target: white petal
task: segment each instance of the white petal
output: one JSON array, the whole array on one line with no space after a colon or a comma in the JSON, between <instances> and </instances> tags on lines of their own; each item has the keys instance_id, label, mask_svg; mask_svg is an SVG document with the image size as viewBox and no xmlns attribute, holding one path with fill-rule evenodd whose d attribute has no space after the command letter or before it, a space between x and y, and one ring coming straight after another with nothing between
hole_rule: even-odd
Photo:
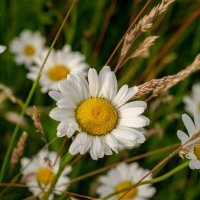
<instances>
[{"instance_id":1,"label":"white petal","mask_svg":"<svg viewBox=\"0 0 200 200\"><path fill-rule=\"evenodd\" d=\"M110 101L111 101L114 96L116 95L117 91L117 82L116 77L114 73L115 72L109 72L109 73L105 78L100 92L99 95L100 96Z\"/></svg>"},{"instance_id":2,"label":"white petal","mask_svg":"<svg viewBox=\"0 0 200 200\"><path fill-rule=\"evenodd\" d=\"M127 118L131 117L129 118L137 116L143 113L145 109L144 107L134 107L132 108L128 108L121 110L121 108L119 109L120 117L123 118Z\"/></svg>"},{"instance_id":3,"label":"white petal","mask_svg":"<svg viewBox=\"0 0 200 200\"><path fill-rule=\"evenodd\" d=\"M92 137L87 134L83 132L81 134L80 132L77 136L77 142L80 146L79 147L80 154L84 154L89 150L92 143Z\"/></svg>"},{"instance_id":4,"label":"white petal","mask_svg":"<svg viewBox=\"0 0 200 200\"><path fill-rule=\"evenodd\" d=\"M56 101L57 101L63 98L63 96L60 92L56 91L49 91L49 93L48 93L50 97Z\"/></svg>"},{"instance_id":5,"label":"white petal","mask_svg":"<svg viewBox=\"0 0 200 200\"><path fill-rule=\"evenodd\" d=\"M66 80L62 81L61 80L58 84L58 87L62 94L63 93L66 97L70 97L76 104L78 104L82 101L82 97L80 95L80 91L76 91L80 89L77 89L77 88L72 81ZM68 77L70 76L69 74Z\"/></svg>"},{"instance_id":6,"label":"white petal","mask_svg":"<svg viewBox=\"0 0 200 200\"><path fill-rule=\"evenodd\" d=\"M123 97L125 98L121 98L123 99L116 104L116 108L118 108L122 106L123 105L132 98L133 98L136 93L137 93L138 89L138 88L139 87L135 86L131 88L129 88L127 94Z\"/></svg>"},{"instance_id":7,"label":"white petal","mask_svg":"<svg viewBox=\"0 0 200 200\"><path fill-rule=\"evenodd\" d=\"M123 118L119 119L119 125L121 126L125 126L134 128L138 128L143 127L149 124L149 119L145 117L140 115L140 116L129 118Z\"/></svg>"},{"instance_id":8,"label":"white petal","mask_svg":"<svg viewBox=\"0 0 200 200\"><path fill-rule=\"evenodd\" d=\"M5 46L1 45L0 46L0 54L4 52L6 48Z\"/></svg>"},{"instance_id":9,"label":"white petal","mask_svg":"<svg viewBox=\"0 0 200 200\"><path fill-rule=\"evenodd\" d=\"M70 111L65 108L59 108L58 107L54 108L54 109L50 111L49 116L55 120L60 121L64 120L69 117L73 117L74 116L74 112Z\"/></svg>"},{"instance_id":10,"label":"white petal","mask_svg":"<svg viewBox=\"0 0 200 200\"><path fill-rule=\"evenodd\" d=\"M127 103L120 107L120 110L124 110L124 109L136 107L137 108L142 108L146 109L147 105L147 103L143 101L133 101L128 103Z\"/></svg>"},{"instance_id":11,"label":"white petal","mask_svg":"<svg viewBox=\"0 0 200 200\"><path fill-rule=\"evenodd\" d=\"M200 113L195 111L194 114L194 120L197 131L200 129Z\"/></svg>"},{"instance_id":12,"label":"white petal","mask_svg":"<svg viewBox=\"0 0 200 200\"><path fill-rule=\"evenodd\" d=\"M117 128L119 129L114 129L112 132L112 134L118 137L119 138L123 138L127 140L131 140L129 141L134 140L137 138L137 134L136 136L135 134L132 130L128 130L121 128Z\"/></svg>"},{"instance_id":13,"label":"white petal","mask_svg":"<svg viewBox=\"0 0 200 200\"><path fill-rule=\"evenodd\" d=\"M187 114L183 114L182 117L182 119L189 134L190 135L194 134L196 132L196 128L192 120Z\"/></svg>"},{"instance_id":14,"label":"white petal","mask_svg":"<svg viewBox=\"0 0 200 200\"><path fill-rule=\"evenodd\" d=\"M93 136L92 141L91 147L90 150L90 154L93 160L97 160L99 158L103 157L103 153L104 153L102 146L101 140L100 137L97 136Z\"/></svg>"},{"instance_id":15,"label":"white petal","mask_svg":"<svg viewBox=\"0 0 200 200\"><path fill-rule=\"evenodd\" d=\"M101 84L103 83L103 81L109 72L111 72L111 70L109 66L104 66L101 70L99 74L100 85Z\"/></svg>"},{"instance_id":16,"label":"white petal","mask_svg":"<svg viewBox=\"0 0 200 200\"><path fill-rule=\"evenodd\" d=\"M187 134L182 131L178 130L177 135L180 140L181 140L182 144L186 142L189 138Z\"/></svg>"},{"instance_id":17,"label":"white petal","mask_svg":"<svg viewBox=\"0 0 200 200\"><path fill-rule=\"evenodd\" d=\"M98 95L99 89L99 78L96 70L94 69L89 69L88 76L89 87L90 89L90 93L92 97L96 97Z\"/></svg>"},{"instance_id":18,"label":"white petal","mask_svg":"<svg viewBox=\"0 0 200 200\"><path fill-rule=\"evenodd\" d=\"M69 151L70 154L74 155L78 153L79 153L79 145L76 141L76 137L70 146Z\"/></svg>"},{"instance_id":19,"label":"white petal","mask_svg":"<svg viewBox=\"0 0 200 200\"><path fill-rule=\"evenodd\" d=\"M114 106L115 104L115 106L120 103L120 102L126 95L128 91L128 85L125 85L121 87L116 95L113 99L112 102Z\"/></svg>"},{"instance_id":20,"label":"white petal","mask_svg":"<svg viewBox=\"0 0 200 200\"><path fill-rule=\"evenodd\" d=\"M76 102L73 102L71 99L67 98L63 98L59 100L58 99L57 106L60 108L69 108L74 109L78 106L74 103Z\"/></svg>"},{"instance_id":21,"label":"white petal","mask_svg":"<svg viewBox=\"0 0 200 200\"><path fill-rule=\"evenodd\" d=\"M118 153L118 143L116 139L114 139L116 138L111 135L113 134L106 134L104 138L105 138L105 141L112 150L116 153Z\"/></svg>"},{"instance_id":22,"label":"white petal","mask_svg":"<svg viewBox=\"0 0 200 200\"><path fill-rule=\"evenodd\" d=\"M57 134L58 137L62 137L66 135L70 138L75 132L77 130L77 126L75 122L74 123L74 119L68 118L68 119L61 121L62 122L58 125L57 130L58 131Z\"/></svg>"}]
</instances>

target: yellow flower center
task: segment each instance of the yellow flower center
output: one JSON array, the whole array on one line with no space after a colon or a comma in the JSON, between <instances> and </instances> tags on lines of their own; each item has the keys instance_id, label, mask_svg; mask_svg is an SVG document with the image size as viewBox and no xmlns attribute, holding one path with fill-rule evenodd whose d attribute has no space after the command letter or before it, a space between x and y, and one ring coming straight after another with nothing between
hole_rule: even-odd
<instances>
[{"instance_id":1,"label":"yellow flower center","mask_svg":"<svg viewBox=\"0 0 200 200\"><path fill-rule=\"evenodd\" d=\"M194 153L199 161L200 159L200 144L197 144L194 148Z\"/></svg>"},{"instance_id":2,"label":"yellow flower center","mask_svg":"<svg viewBox=\"0 0 200 200\"><path fill-rule=\"evenodd\" d=\"M100 98L91 98L82 102L78 107L76 111L76 118L82 130L91 135L94 135L99 136L104 135L108 133L115 128L117 122L117 118L118 118L116 109L115 109L111 103L104 99Z\"/></svg>"},{"instance_id":3,"label":"yellow flower center","mask_svg":"<svg viewBox=\"0 0 200 200\"><path fill-rule=\"evenodd\" d=\"M43 167L39 169L36 173L36 177L39 183L42 183L46 185L51 184L54 179L54 174L51 169L50 169L47 167Z\"/></svg>"},{"instance_id":4,"label":"yellow flower center","mask_svg":"<svg viewBox=\"0 0 200 200\"><path fill-rule=\"evenodd\" d=\"M56 65L54 66L48 70L47 74L50 79L54 81L58 81L66 78L70 71L63 65Z\"/></svg>"},{"instance_id":5,"label":"yellow flower center","mask_svg":"<svg viewBox=\"0 0 200 200\"><path fill-rule=\"evenodd\" d=\"M122 197L122 196L124 197L121 199L126 200L127 200L135 198L137 194L137 190L138 189L135 188L131 189L128 193L126 192L129 190L116 194L117 199L118 198ZM115 191L118 192L124 189L132 186L134 184L129 181L125 181L123 182L122 182L115 187ZM125 196L123 196L125 193L127 193Z\"/></svg>"},{"instance_id":6,"label":"yellow flower center","mask_svg":"<svg viewBox=\"0 0 200 200\"><path fill-rule=\"evenodd\" d=\"M35 53L35 48L31 45L26 45L24 48L24 54L27 56L33 56Z\"/></svg>"}]
</instances>

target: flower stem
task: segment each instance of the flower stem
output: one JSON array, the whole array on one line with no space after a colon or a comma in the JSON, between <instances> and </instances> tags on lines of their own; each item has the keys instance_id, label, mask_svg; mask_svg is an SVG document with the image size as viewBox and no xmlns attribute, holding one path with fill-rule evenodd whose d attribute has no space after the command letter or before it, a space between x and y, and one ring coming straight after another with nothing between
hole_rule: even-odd
<instances>
[{"instance_id":1,"label":"flower stem","mask_svg":"<svg viewBox=\"0 0 200 200\"><path fill-rule=\"evenodd\" d=\"M31 100L37 86L43 69L48 58L63 28L65 23L68 18L70 13L71 13L72 9L73 8L77 1L75 0L74 0L70 8L62 22L56 35L50 47L46 56L38 73L37 77L32 86L31 90L30 90L27 98L20 114L23 117L25 114L28 106ZM19 124L17 124L13 132L12 137L5 155L1 170L0 175L0 182L2 182L6 173L6 169L8 168L8 164L12 151L13 148L17 137L19 137L19 128L20 128Z\"/></svg>"},{"instance_id":2,"label":"flower stem","mask_svg":"<svg viewBox=\"0 0 200 200\"><path fill-rule=\"evenodd\" d=\"M72 155L68 153L68 154L65 155L62 159L60 163L60 166L56 175L48 191L47 191L42 199L43 200L48 200L49 196L51 195L58 180L63 171L66 167L69 162L74 158L74 155Z\"/></svg>"},{"instance_id":3,"label":"flower stem","mask_svg":"<svg viewBox=\"0 0 200 200\"><path fill-rule=\"evenodd\" d=\"M159 177L151 179L151 180L141 182L140 184L139 182L139 185L150 184L151 184L155 183L160 182L168 178L181 170L188 166L190 161L187 161L185 162L172 170L165 174Z\"/></svg>"},{"instance_id":4,"label":"flower stem","mask_svg":"<svg viewBox=\"0 0 200 200\"><path fill-rule=\"evenodd\" d=\"M173 169L165 174L159 177L151 179L147 181L144 181L134 185L134 187L132 186L128 187L116 192L114 192L110 194L103 198L103 200L106 200L120 193L128 191L138 186L147 184L151 184L155 183L160 182L170 177L176 173L180 171L186 167L188 166L190 161L187 161L177 167Z\"/></svg>"}]
</instances>

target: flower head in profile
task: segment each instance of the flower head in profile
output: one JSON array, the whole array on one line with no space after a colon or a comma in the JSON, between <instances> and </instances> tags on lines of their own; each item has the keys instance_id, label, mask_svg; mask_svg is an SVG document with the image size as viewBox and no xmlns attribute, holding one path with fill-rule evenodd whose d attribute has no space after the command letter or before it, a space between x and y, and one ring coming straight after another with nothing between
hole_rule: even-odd
<instances>
[{"instance_id":1,"label":"flower head in profile","mask_svg":"<svg viewBox=\"0 0 200 200\"><path fill-rule=\"evenodd\" d=\"M88 65L85 62L85 57L81 54L78 52L74 52L72 51L70 46L69 45L65 45L62 50L58 50L58 51L53 50L49 56L46 63L41 75L40 82L40 84L42 88L42 92L46 92L50 90L57 90L58 88L58 82L62 80L67 78L68 74L72 72L76 74L81 73L85 73L85 70L88 69ZM34 81L36 78L42 64L46 56L47 52L43 52L43 54L36 59L36 64L31 67L27 77L32 80Z\"/></svg>"},{"instance_id":2,"label":"flower head in profile","mask_svg":"<svg viewBox=\"0 0 200 200\"><path fill-rule=\"evenodd\" d=\"M183 148L180 152L180 155L182 158L185 157L190 160L191 160L189 164L190 168L193 169L200 169L200 113L196 112L194 112L194 123L192 120L187 114L183 114L182 117L184 124L187 130L188 134L185 133L185 132L178 130L177 135L179 139L180 139L183 146Z\"/></svg>"},{"instance_id":3,"label":"flower head in profile","mask_svg":"<svg viewBox=\"0 0 200 200\"><path fill-rule=\"evenodd\" d=\"M42 198L44 194L44 192L47 192L55 176L58 171L60 163L60 159L58 156L58 160L57 155L55 152L49 152L45 150L42 151L36 155L33 160L32 160L28 158L22 158L21 162L22 168L21 167L21 172L23 176L23 180L29 188L29 189L33 194L36 197ZM66 175L71 171L71 167L67 166L64 170L59 178L55 188L59 189L59 191L55 190L55 194L59 194L66 189L66 186L69 181L69 179ZM49 199L53 199L53 193L49 198ZM55 162L57 158L56 164L53 163Z\"/></svg>"},{"instance_id":4,"label":"flower head in profile","mask_svg":"<svg viewBox=\"0 0 200 200\"><path fill-rule=\"evenodd\" d=\"M108 175L101 176L99 179L100 185L97 189L97 193L99 194L101 198L105 197L110 194L115 193L116 193L114 196L109 198L109 200L113 200L118 199L123 196L122 200L146 200L150 198L155 194L156 190L156 189L149 184L139 186L132 189L125 195L125 193L129 190L121 192L120 191L122 190L127 188L127 189L135 184L149 172L150 171L139 167L137 163L128 164L122 163L123 164L119 164L116 168L110 170L107 174ZM152 178L152 176L150 175L144 179L146 181Z\"/></svg>"},{"instance_id":5,"label":"flower head in profile","mask_svg":"<svg viewBox=\"0 0 200 200\"><path fill-rule=\"evenodd\" d=\"M89 69L88 76L88 81L82 74L70 74L66 80L59 82L58 87L59 91L50 91L49 94L53 99L57 101L57 107L50 112L50 117L60 122L57 128L57 136L61 137L65 136L74 138L69 150L70 154L78 154L76 153L85 154L88 150L93 160L97 160L105 155L111 155L113 151L117 153L119 146L126 146L133 147L145 141L143 133L143 127L149 124L149 120L141 114L143 113L147 106L144 101L134 101L127 103L138 91L137 87L130 88L126 85L122 86L118 91L117 80L115 74L110 69L110 67L105 66L98 75L96 69Z\"/></svg>"},{"instance_id":6,"label":"flower head in profile","mask_svg":"<svg viewBox=\"0 0 200 200\"><path fill-rule=\"evenodd\" d=\"M193 95L184 97L184 101L186 108L187 111L191 114L193 114L194 111L198 111L200 114L200 84L195 84L194 86L193 84L192 90L192 94Z\"/></svg>"},{"instance_id":7,"label":"flower head in profile","mask_svg":"<svg viewBox=\"0 0 200 200\"><path fill-rule=\"evenodd\" d=\"M29 30L24 30L20 35L12 40L10 46L10 50L14 55L15 53L15 59L16 63L20 65L23 64L28 68L33 64L35 59L40 53L44 51L44 48L45 40L41 35L39 32L33 32Z\"/></svg>"},{"instance_id":8,"label":"flower head in profile","mask_svg":"<svg viewBox=\"0 0 200 200\"><path fill-rule=\"evenodd\" d=\"M4 52L6 50L6 46L2 45L0 45L0 54Z\"/></svg>"}]
</instances>

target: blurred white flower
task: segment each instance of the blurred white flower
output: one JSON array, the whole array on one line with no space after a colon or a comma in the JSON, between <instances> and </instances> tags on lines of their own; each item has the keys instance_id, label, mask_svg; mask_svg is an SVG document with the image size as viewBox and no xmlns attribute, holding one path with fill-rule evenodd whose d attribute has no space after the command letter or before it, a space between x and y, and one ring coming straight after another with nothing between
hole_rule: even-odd
<instances>
[{"instance_id":1,"label":"blurred white flower","mask_svg":"<svg viewBox=\"0 0 200 200\"><path fill-rule=\"evenodd\" d=\"M45 150L43 150L32 160L28 158L22 158L21 162L22 168L21 167L21 172L23 176L23 181L28 185L29 189L33 194L36 197L42 198L44 194L44 192L47 192L55 176L58 171L60 163L60 159L58 156L58 160L54 166L54 162L57 158L57 154L54 152L49 152ZM66 188L69 181L69 179L66 175L71 171L71 167L67 166L64 170L59 178L55 187L55 188L59 190L60 191L54 191L55 194L61 194L61 191L65 191ZM53 194L51 194L49 198L49 199L53 199Z\"/></svg>"},{"instance_id":2,"label":"blurred white flower","mask_svg":"<svg viewBox=\"0 0 200 200\"><path fill-rule=\"evenodd\" d=\"M116 168L112 169L106 175L99 177L99 181L101 185L97 188L97 192L100 196L102 198L112 193L119 192L119 191L132 186L135 184L149 172L150 171L139 167L137 163L128 164L122 163L123 164L119 164ZM156 189L149 184L145 184L147 185L142 185L134 188L127 193L122 199L125 200L146 200L150 198L155 194L156 190ZM109 198L109 200L114 200L118 199L128 191L124 191L115 195L114 196ZM149 175L148 177L144 179L146 181L152 178L152 175Z\"/></svg>"},{"instance_id":3,"label":"blurred white flower","mask_svg":"<svg viewBox=\"0 0 200 200\"><path fill-rule=\"evenodd\" d=\"M0 45L0 54L4 52L6 50L6 46L2 45Z\"/></svg>"},{"instance_id":4,"label":"blurred white flower","mask_svg":"<svg viewBox=\"0 0 200 200\"><path fill-rule=\"evenodd\" d=\"M44 48L45 40L41 35L39 32L33 32L29 30L24 30L20 35L12 40L10 46L10 50L14 55L15 53L15 60L18 65L24 64L28 69L32 63L33 64L35 59L40 53L44 51L45 47Z\"/></svg>"},{"instance_id":5,"label":"blurred white flower","mask_svg":"<svg viewBox=\"0 0 200 200\"><path fill-rule=\"evenodd\" d=\"M58 90L58 85L57 87L58 82L66 78L70 72L77 74L78 73L86 73L84 72L88 69L88 65L85 62L85 58L81 53L72 51L70 46L69 45L65 45L62 50L57 50L59 51L52 50L52 51L48 58L44 68L42 72L40 80L40 84L42 88L42 92L46 92L50 90ZM34 81L35 80L46 55L46 52L44 52L35 60L36 64L31 67L29 72L27 76L30 79Z\"/></svg>"},{"instance_id":6,"label":"blurred white flower","mask_svg":"<svg viewBox=\"0 0 200 200\"><path fill-rule=\"evenodd\" d=\"M83 154L89 151L92 159L96 160L103 157L105 155L112 155L112 150L117 153L120 146L126 146L133 147L145 141L145 138L143 134L143 127L149 124L149 119L141 115L147 107L146 103L143 101L134 101L127 103L138 91L137 87L128 88L127 84L123 86L118 91L117 80L114 72L112 72L108 66L105 66L98 75L96 69L89 69L88 76L88 82L82 74L71 74L63 81L59 82L58 87L59 91L50 91L49 95L55 100L57 101L57 107L50 112L50 117L60 122L57 128L57 136L61 137L65 136L70 137L75 136L73 141L68 151L73 155L78 153Z\"/></svg>"},{"instance_id":7,"label":"blurred white flower","mask_svg":"<svg viewBox=\"0 0 200 200\"><path fill-rule=\"evenodd\" d=\"M193 95L184 97L184 101L186 109L190 114L193 114L194 111L198 111L200 114L200 84L196 84L192 86L192 94Z\"/></svg>"},{"instance_id":8,"label":"blurred white flower","mask_svg":"<svg viewBox=\"0 0 200 200\"><path fill-rule=\"evenodd\" d=\"M189 164L190 168L193 169L200 169L200 113L196 112L194 112L194 124L191 118L186 114L184 114L182 115L182 119L186 128L188 132L188 134L185 133L185 132L178 130L177 135L179 139L180 139L183 146L183 148L180 152L180 156L182 157L186 157L187 159L191 160Z\"/></svg>"}]
</instances>

